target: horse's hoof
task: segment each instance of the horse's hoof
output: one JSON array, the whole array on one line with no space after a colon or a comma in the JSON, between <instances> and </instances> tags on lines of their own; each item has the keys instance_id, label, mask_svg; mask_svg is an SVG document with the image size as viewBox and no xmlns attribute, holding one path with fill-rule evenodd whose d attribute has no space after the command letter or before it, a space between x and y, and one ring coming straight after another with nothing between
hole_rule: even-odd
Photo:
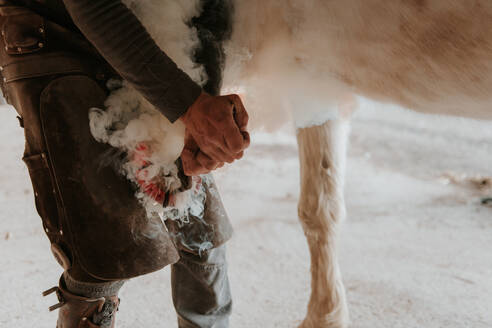
<instances>
[{"instance_id":1,"label":"horse's hoof","mask_svg":"<svg viewBox=\"0 0 492 328\"><path fill-rule=\"evenodd\" d=\"M348 320L328 320L325 318L316 318L308 316L299 326L298 328L347 328L349 327Z\"/></svg>"}]
</instances>

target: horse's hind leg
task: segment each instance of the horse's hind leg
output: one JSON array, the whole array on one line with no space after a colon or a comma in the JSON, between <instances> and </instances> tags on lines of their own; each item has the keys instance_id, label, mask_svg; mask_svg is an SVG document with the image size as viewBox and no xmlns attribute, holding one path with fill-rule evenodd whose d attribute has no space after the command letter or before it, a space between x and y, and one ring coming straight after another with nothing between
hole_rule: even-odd
<instances>
[{"instance_id":1,"label":"horse's hind leg","mask_svg":"<svg viewBox=\"0 0 492 328\"><path fill-rule=\"evenodd\" d=\"M348 311L346 303L345 293L337 260L337 236L338 226L345 214L344 199L343 195L346 149L349 127L348 120L341 119L326 122L322 125L298 129L297 136L299 150L301 173L301 192L298 207L298 213L308 242L311 258L311 295L306 318L300 327L305 328L343 328L348 326Z\"/></svg>"}]
</instances>

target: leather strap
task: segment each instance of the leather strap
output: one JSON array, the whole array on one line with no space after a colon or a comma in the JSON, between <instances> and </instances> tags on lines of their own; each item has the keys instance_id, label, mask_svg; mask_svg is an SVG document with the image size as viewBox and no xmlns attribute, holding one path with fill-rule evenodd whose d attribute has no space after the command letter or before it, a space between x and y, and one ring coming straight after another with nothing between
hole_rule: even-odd
<instances>
[{"instance_id":1,"label":"leather strap","mask_svg":"<svg viewBox=\"0 0 492 328\"><path fill-rule=\"evenodd\" d=\"M3 82L6 83L22 79L61 74L80 73L86 73L91 72L95 73L98 79L102 80L106 78L104 70L100 69L99 71L91 65L82 61L75 57L60 55L54 55L50 56L44 55L41 62L39 58L34 58L31 60L23 60L0 67L1 74L3 77Z\"/></svg>"}]
</instances>

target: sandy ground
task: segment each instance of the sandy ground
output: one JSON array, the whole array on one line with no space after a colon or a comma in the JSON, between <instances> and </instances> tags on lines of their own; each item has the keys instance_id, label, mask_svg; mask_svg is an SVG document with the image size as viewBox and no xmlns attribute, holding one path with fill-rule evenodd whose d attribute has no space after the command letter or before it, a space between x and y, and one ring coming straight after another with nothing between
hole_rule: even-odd
<instances>
[{"instance_id":1,"label":"sandy ground","mask_svg":"<svg viewBox=\"0 0 492 328\"><path fill-rule=\"evenodd\" d=\"M353 123L346 190L348 218L342 230L340 256L354 328L405 327L492 328L492 208L481 205L480 200L484 195L472 184L455 184L442 177L447 171L457 174L492 176L492 123L450 118L429 117L395 109L365 104ZM230 276L236 302L231 327L295 327L303 318L308 297L309 261L306 243L296 216L296 202L298 191L298 166L295 139L289 132L272 135L255 134L252 146L244 160L217 173L216 177L235 228L235 236L229 244ZM0 327L38 328L55 327L56 314L47 312L47 307L55 303L55 297L41 298L41 291L55 285L61 270L52 257L33 205L33 197L26 169L20 159L23 148L23 137L13 110L0 107L0 165ZM169 269L130 281L121 293L122 301L118 320L121 327L176 327L169 286Z\"/></svg>"}]
</instances>

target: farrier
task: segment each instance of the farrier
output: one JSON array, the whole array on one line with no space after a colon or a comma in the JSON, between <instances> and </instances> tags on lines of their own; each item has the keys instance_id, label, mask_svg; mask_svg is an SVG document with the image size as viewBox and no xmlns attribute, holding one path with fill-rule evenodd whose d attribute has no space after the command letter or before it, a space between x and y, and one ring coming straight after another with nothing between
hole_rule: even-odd
<instances>
[{"instance_id":1,"label":"farrier","mask_svg":"<svg viewBox=\"0 0 492 328\"><path fill-rule=\"evenodd\" d=\"M124 280L158 270L172 263L173 297L180 327L227 327L231 304L226 268L224 243L229 239L232 230L219 197L208 192L203 221L197 219L193 226L180 227L170 222L164 223L146 218L145 211L134 196L135 188L111 167L102 165L98 159L108 153L109 146L96 142L89 132L88 109L94 107L102 108L108 92L106 81L114 78L127 80L171 121L185 118L188 137L194 138L201 147L183 159L187 173L204 173L240 157L249 143L247 133L238 129L236 134L227 137L238 140L234 149L213 139L214 131L207 131L206 120L217 121L224 117L207 117L206 113L212 106L224 116L234 115L232 109L243 111L241 126L246 127L247 115L237 97L217 97L221 81L222 41L227 38L230 27L230 9L226 1L204 1L202 15L189 23L196 26L202 39L202 48L197 50L196 60L205 66L209 79L203 88L195 83L157 46L131 11L118 0L0 0L0 15L2 30L0 59L3 93L9 104L15 106L26 137L24 160L28 168L34 190L36 206L51 245L51 250L65 271L57 286L46 293L56 292L60 302L51 309L60 308L57 328L88 327L114 327L114 315L119 303L117 294ZM204 233L211 233L213 248L202 254L171 238L168 230L179 233L190 241Z\"/></svg>"}]
</instances>

